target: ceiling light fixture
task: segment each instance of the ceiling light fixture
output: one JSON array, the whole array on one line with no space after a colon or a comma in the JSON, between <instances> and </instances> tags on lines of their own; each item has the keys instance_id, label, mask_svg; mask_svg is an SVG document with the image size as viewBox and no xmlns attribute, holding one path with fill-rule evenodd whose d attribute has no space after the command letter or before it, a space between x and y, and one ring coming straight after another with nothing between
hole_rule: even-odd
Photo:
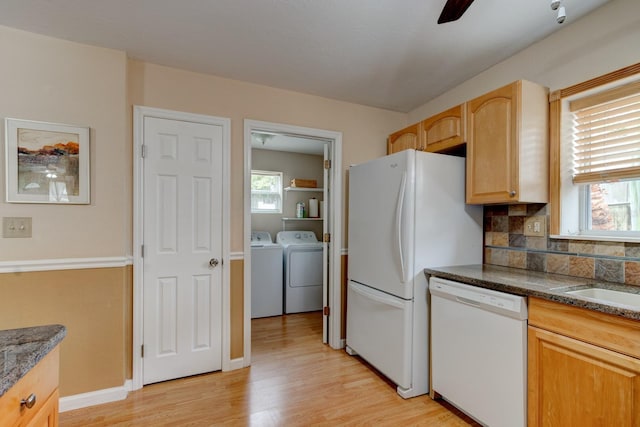
<instances>
[{"instance_id":1,"label":"ceiling light fixture","mask_svg":"<svg viewBox=\"0 0 640 427\"><path fill-rule=\"evenodd\" d=\"M556 20L558 24L562 24L566 19L566 12L565 7L561 5L561 0L551 0L550 2L550 6L551 10L556 11L557 9L557 16Z\"/></svg>"},{"instance_id":2,"label":"ceiling light fixture","mask_svg":"<svg viewBox=\"0 0 640 427\"><path fill-rule=\"evenodd\" d=\"M565 8L564 6L560 6L558 9L558 11L557 20L558 24L561 24L565 21L566 17L566 13Z\"/></svg>"}]
</instances>

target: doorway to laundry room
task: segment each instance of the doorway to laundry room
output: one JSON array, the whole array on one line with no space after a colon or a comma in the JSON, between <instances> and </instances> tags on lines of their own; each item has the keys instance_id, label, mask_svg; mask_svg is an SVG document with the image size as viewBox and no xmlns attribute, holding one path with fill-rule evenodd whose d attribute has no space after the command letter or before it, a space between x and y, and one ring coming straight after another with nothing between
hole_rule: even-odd
<instances>
[{"instance_id":1,"label":"doorway to laundry room","mask_svg":"<svg viewBox=\"0 0 640 427\"><path fill-rule=\"evenodd\" d=\"M287 317L299 313L317 313L322 323L323 341L335 348L341 348L340 325L341 315L340 250L341 196L340 155L341 133L247 120L245 124L245 245L244 259L245 288L245 358L250 357L252 319L280 316L285 326Z\"/></svg>"}]
</instances>

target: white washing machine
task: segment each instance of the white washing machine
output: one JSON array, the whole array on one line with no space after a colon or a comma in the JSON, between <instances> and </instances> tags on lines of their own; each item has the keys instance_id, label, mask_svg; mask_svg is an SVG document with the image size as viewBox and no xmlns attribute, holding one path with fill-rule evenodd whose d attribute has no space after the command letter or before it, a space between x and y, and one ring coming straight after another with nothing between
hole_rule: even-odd
<instances>
[{"instance_id":1,"label":"white washing machine","mask_svg":"<svg viewBox=\"0 0 640 427\"><path fill-rule=\"evenodd\" d=\"M284 251L284 279L285 313L295 313L321 310L323 301L322 295L323 285L323 243L318 241L314 233L310 231L280 231L276 237L276 242L282 244Z\"/></svg>"},{"instance_id":2,"label":"white washing machine","mask_svg":"<svg viewBox=\"0 0 640 427\"><path fill-rule=\"evenodd\" d=\"M281 244L273 243L270 233L265 231L256 231L251 233L251 317L256 318L272 316L278 316L283 314L283 248Z\"/></svg>"}]
</instances>

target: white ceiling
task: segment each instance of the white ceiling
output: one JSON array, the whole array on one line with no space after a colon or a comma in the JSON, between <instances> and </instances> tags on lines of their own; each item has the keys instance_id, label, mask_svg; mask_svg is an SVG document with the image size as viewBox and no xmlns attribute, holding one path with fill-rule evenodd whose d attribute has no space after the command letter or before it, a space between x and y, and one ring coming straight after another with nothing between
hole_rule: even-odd
<instances>
[{"instance_id":1,"label":"white ceiling","mask_svg":"<svg viewBox=\"0 0 640 427\"><path fill-rule=\"evenodd\" d=\"M556 13L549 8L550 0L476 0L459 21L441 25L435 24L446 0L1 0L0 5L0 24L64 39L126 51L130 57L164 65L401 112L408 112L577 19L609 0L561 0L566 7L567 19L563 25L556 24Z\"/></svg>"},{"instance_id":2,"label":"white ceiling","mask_svg":"<svg viewBox=\"0 0 640 427\"><path fill-rule=\"evenodd\" d=\"M258 132L256 131L251 133L251 144L253 149L259 149L292 152L314 155L324 155L324 148L328 140L302 136L268 132Z\"/></svg>"}]
</instances>

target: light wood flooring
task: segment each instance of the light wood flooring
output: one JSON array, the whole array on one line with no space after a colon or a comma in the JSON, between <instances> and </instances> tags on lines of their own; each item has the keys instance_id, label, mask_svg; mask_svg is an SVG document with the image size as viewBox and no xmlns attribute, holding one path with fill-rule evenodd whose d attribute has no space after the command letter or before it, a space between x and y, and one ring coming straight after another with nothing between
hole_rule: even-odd
<instances>
[{"instance_id":1,"label":"light wood flooring","mask_svg":"<svg viewBox=\"0 0 640 427\"><path fill-rule=\"evenodd\" d=\"M126 400L67 412L60 414L60 426L212 426L216 425L245 426L460 426L475 425L448 405L421 396L406 400L397 395L393 386L359 358L348 356L343 350L334 350L321 343L321 313L317 312L252 320L252 366L248 368L227 372L218 372L150 385L130 393Z\"/></svg>"}]
</instances>

